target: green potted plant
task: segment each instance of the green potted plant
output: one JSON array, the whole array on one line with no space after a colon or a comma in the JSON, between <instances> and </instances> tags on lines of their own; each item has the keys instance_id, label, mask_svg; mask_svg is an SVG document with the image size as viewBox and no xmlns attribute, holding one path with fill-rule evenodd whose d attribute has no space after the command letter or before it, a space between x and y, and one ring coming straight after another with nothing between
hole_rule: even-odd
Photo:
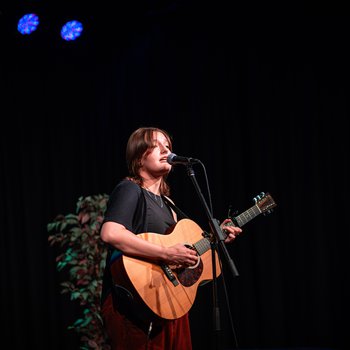
<instances>
[{"instance_id":1,"label":"green potted plant","mask_svg":"<svg viewBox=\"0 0 350 350\"><path fill-rule=\"evenodd\" d=\"M72 301L78 302L81 308L81 315L68 329L74 330L80 335L81 349L110 350L100 313L100 297L102 285L102 279L107 251L106 247L100 238L99 233L108 198L106 194L92 195L94 196L80 197L76 203L76 214L59 215L51 222L46 226L49 233L48 239L50 246L59 246L59 252L56 258L56 265L59 272L65 271L68 279L61 283L61 294L69 294Z\"/></svg>"}]
</instances>

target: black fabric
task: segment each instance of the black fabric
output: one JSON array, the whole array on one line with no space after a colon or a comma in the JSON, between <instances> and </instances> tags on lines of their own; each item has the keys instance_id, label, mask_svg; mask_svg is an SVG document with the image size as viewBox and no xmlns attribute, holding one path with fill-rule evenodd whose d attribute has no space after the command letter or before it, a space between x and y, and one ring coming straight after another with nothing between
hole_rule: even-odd
<instances>
[{"instance_id":1,"label":"black fabric","mask_svg":"<svg viewBox=\"0 0 350 350\"><path fill-rule=\"evenodd\" d=\"M175 221L171 210L162 197L154 194L146 189L142 189L145 198L147 210L146 211L146 217L147 223L145 232L151 232L163 234L167 231L169 227L174 226L176 222Z\"/></svg>"},{"instance_id":2,"label":"black fabric","mask_svg":"<svg viewBox=\"0 0 350 350\"><path fill-rule=\"evenodd\" d=\"M135 233L141 233L146 231L147 224L146 209L146 203L144 195L140 187L136 184L129 180L125 179L117 184L110 195L102 225L106 222L110 221L119 223L125 226L129 230ZM107 254L105 270L104 269L101 297L101 303L102 305L107 296L113 289L112 278L109 263L114 249L113 247L109 247Z\"/></svg>"},{"instance_id":3,"label":"black fabric","mask_svg":"<svg viewBox=\"0 0 350 350\"><path fill-rule=\"evenodd\" d=\"M136 234L147 232L152 232L161 234L166 233L169 228L175 225L175 221L170 210L169 205L174 205L163 196L157 196L141 187L130 180L124 179L117 184L110 195L105 214L103 224L108 221L117 222ZM115 249L110 247L107 254L105 271L103 277L103 283L101 297L101 303L103 303L109 293L113 290L118 292L118 298L113 299L125 299L121 295L125 292L117 286L113 286L112 276L110 270L110 264L111 257ZM125 300L129 299L126 294Z\"/></svg>"},{"instance_id":4,"label":"black fabric","mask_svg":"<svg viewBox=\"0 0 350 350\"><path fill-rule=\"evenodd\" d=\"M135 233L140 233L145 232L147 228L146 211L146 203L144 199L144 195L140 187L130 180L124 179L117 184L110 195L105 214L103 223L110 221L116 222L123 225L129 230Z\"/></svg>"},{"instance_id":5,"label":"black fabric","mask_svg":"<svg viewBox=\"0 0 350 350\"><path fill-rule=\"evenodd\" d=\"M185 213L169 200L164 196L162 196L163 199L165 203L175 211L177 215L178 220L186 218L190 218Z\"/></svg>"}]
</instances>

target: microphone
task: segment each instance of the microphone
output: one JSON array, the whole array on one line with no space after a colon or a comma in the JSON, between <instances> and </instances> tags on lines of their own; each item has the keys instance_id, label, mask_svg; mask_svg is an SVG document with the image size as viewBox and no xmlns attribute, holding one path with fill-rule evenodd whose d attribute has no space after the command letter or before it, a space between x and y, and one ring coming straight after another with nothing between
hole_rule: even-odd
<instances>
[{"instance_id":1,"label":"microphone","mask_svg":"<svg viewBox=\"0 0 350 350\"><path fill-rule=\"evenodd\" d=\"M187 165L190 164L200 163L200 160L194 158L186 157L179 156L173 153L170 153L167 158L167 162L172 165L179 164Z\"/></svg>"}]
</instances>

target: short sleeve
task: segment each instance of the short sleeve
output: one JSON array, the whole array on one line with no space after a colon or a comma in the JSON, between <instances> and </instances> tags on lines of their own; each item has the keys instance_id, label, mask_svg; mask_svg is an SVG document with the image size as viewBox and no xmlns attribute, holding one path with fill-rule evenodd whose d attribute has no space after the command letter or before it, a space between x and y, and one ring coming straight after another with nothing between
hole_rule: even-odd
<instances>
[{"instance_id":1,"label":"short sleeve","mask_svg":"<svg viewBox=\"0 0 350 350\"><path fill-rule=\"evenodd\" d=\"M131 181L125 179L118 183L112 192L109 198L106 211L104 217L104 222L110 221L115 222L121 224L131 231L135 230L134 229L134 223L135 215L138 211L138 208L142 192L139 186Z\"/></svg>"}]
</instances>

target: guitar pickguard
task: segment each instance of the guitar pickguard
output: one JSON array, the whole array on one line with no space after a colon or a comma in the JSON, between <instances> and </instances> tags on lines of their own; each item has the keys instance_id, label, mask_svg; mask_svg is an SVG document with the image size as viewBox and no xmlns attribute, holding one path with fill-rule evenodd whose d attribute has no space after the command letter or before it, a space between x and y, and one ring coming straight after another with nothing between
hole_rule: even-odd
<instances>
[{"instance_id":1,"label":"guitar pickguard","mask_svg":"<svg viewBox=\"0 0 350 350\"><path fill-rule=\"evenodd\" d=\"M190 287L194 285L200 278L202 274L203 270L203 263L201 258L198 265L198 266L194 268L180 268L173 270L176 272L178 280L182 285L186 287Z\"/></svg>"}]
</instances>

